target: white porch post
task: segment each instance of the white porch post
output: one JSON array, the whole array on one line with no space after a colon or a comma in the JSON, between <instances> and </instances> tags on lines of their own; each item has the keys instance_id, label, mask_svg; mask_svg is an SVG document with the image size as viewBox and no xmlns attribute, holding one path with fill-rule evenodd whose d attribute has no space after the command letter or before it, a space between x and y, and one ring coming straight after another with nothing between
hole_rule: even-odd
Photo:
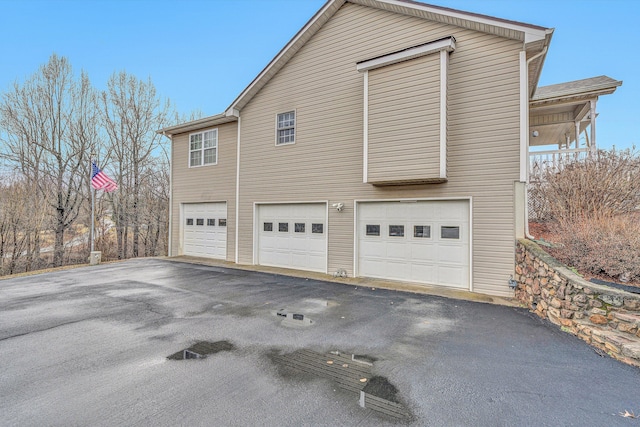
<instances>
[{"instance_id":1,"label":"white porch post","mask_svg":"<svg viewBox=\"0 0 640 427\"><path fill-rule=\"evenodd\" d=\"M596 151L596 100L590 100L590 131L591 135L590 148L590 154L594 154Z\"/></svg>"}]
</instances>

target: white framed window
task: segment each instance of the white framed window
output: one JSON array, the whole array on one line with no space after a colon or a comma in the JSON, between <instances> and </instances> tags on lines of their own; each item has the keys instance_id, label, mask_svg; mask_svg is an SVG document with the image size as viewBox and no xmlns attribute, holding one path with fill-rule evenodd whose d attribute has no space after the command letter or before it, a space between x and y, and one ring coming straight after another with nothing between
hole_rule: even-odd
<instances>
[{"instance_id":1,"label":"white framed window","mask_svg":"<svg viewBox=\"0 0 640 427\"><path fill-rule=\"evenodd\" d=\"M295 131L296 111L288 111L290 112L281 113L277 114L276 127L276 145L295 144Z\"/></svg>"},{"instance_id":2,"label":"white framed window","mask_svg":"<svg viewBox=\"0 0 640 427\"><path fill-rule=\"evenodd\" d=\"M198 133L190 134L189 141L189 167L195 167L207 165L217 164L217 138L218 134L217 129L210 130Z\"/></svg>"}]
</instances>

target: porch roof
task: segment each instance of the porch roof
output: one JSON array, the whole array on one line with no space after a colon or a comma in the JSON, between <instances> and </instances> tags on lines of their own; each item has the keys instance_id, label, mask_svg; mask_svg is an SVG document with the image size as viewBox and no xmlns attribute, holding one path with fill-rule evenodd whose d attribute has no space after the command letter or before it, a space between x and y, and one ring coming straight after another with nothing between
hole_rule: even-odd
<instances>
[{"instance_id":1,"label":"porch roof","mask_svg":"<svg viewBox=\"0 0 640 427\"><path fill-rule=\"evenodd\" d=\"M576 133L580 134L592 123L591 116L596 117L595 104L599 96L613 93L622 82L606 76L600 76L547 86L539 87L530 101L530 115L529 119L530 137L530 146L543 146L548 145L569 146L576 141Z\"/></svg>"}]
</instances>

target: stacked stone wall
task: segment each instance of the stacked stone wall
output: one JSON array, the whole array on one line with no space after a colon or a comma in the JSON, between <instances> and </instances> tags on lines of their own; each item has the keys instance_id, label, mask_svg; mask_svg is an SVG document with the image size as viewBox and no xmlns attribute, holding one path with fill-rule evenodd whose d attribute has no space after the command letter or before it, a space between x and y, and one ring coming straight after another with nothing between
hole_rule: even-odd
<instances>
[{"instance_id":1,"label":"stacked stone wall","mask_svg":"<svg viewBox=\"0 0 640 427\"><path fill-rule=\"evenodd\" d=\"M567 332L574 334L593 346L615 358L636 366L640 366L640 295L588 282L545 252L534 242L524 239L517 240L515 278L518 284L516 291L516 298L539 316L547 319Z\"/></svg>"}]
</instances>

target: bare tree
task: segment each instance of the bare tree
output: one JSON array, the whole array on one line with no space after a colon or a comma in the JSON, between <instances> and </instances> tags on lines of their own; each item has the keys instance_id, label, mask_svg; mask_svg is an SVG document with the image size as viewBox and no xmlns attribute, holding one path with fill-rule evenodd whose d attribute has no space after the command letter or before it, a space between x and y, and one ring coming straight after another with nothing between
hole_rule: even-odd
<instances>
[{"instance_id":1,"label":"bare tree","mask_svg":"<svg viewBox=\"0 0 640 427\"><path fill-rule=\"evenodd\" d=\"M169 116L169 102L160 100L150 79L142 81L124 72L111 75L107 91L102 94L102 107L104 115L104 123L110 142L110 158L114 161L116 170L115 176L119 184L119 191L112 196L119 259L128 258L128 234L131 229L132 244L131 255L135 257L139 256L141 225L141 197L144 186L148 184L148 174L143 173L153 162L156 152L165 141L155 131L165 125Z\"/></svg>"},{"instance_id":2,"label":"bare tree","mask_svg":"<svg viewBox=\"0 0 640 427\"><path fill-rule=\"evenodd\" d=\"M40 197L49 204L54 234L54 266L62 266L64 253L64 235L77 218L86 192L88 157L96 141L98 120L96 106L96 96L87 76L83 72L79 80L74 79L71 66L66 58L53 54L45 65L22 85L16 82L11 90L2 96L0 103L0 122L6 133L3 156L20 167L22 173L29 182L34 185Z\"/></svg>"}]
</instances>

